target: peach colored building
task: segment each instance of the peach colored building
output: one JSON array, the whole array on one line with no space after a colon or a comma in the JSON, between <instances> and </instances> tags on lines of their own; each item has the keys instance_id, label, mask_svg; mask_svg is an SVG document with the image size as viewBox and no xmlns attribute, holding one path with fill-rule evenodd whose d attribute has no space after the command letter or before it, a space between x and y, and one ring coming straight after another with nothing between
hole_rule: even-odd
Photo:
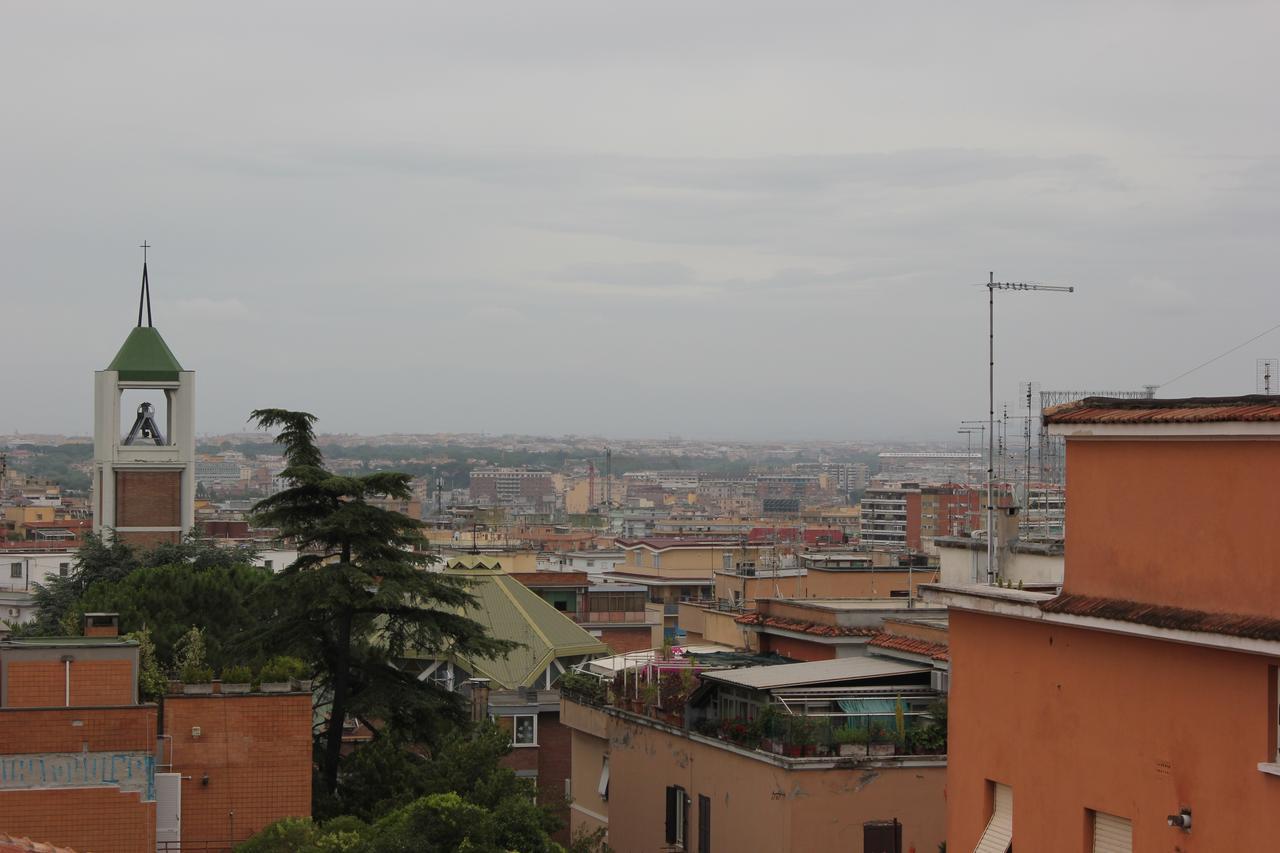
<instances>
[{"instance_id":1,"label":"peach colored building","mask_svg":"<svg viewBox=\"0 0 1280 853\"><path fill-rule=\"evenodd\" d=\"M1280 544L1273 521L1280 515L1280 401L1272 397L1177 400L1087 399L1045 411L1050 430L1066 438L1068 483L1066 561L1062 591L1057 595L978 585L941 585L926 590L926 597L949 605L952 672L950 711L949 851L1118 851L1203 853L1278 849L1280 834L1280 757L1277 753L1277 670L1280 665Z\"/></svg>"},{"instance_id":2,"label":"peach colored building","mask_svg":"<svg viewBox=\"0 0 1280 853\"><path fill-rule=\"evenodd\" d=\"M836 753L800 756L735 741L704 726L701 733L678 720L660 719L611 704L565 695L560 718L573 734L571 832L606 830L609 846L618 853L711 850L890 853L895 850L936 851L945 834L946 756L889 753L879 756L842 757ZM771 689L822 690L824 686L892 682L902 691L929 692L906 684L928 684L928 668L868 658L860 660L714 671L721 688L768 698ZM713 693L702 701L714 718L726 700ZM883 846L885 833L901 835L899 847ZM718 685L705 679L700 694Z\"/></svg>"}]
</instances>

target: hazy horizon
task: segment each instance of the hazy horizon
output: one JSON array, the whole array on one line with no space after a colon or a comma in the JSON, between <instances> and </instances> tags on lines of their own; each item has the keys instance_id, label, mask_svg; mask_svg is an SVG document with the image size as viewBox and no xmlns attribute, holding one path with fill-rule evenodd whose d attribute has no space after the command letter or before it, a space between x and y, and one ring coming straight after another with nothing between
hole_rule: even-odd
<instances>
[{"instance_id":1,"label":"hazy horizon","mask_svg":"<svg viewBox=\"0 0 1280 853\"><path fill-rule=\"evenodd\" d=\"M196 371L198 433L243 432L249 410L267 405L312 410L322 432L681 436L704 440L951 440L960 421L986 418L986 278L1076 286L1076 294L997 293L997 398L1019 409L1018 382L1036 381L1045 389L1128 390L1169 380L1275 324L1280 122L1273 107L1275 3L977 4L876 7L836 2L609 5L553 1L539 4L264 3L243 17L223 7L123 2L100 7L23 4L7 10L0 64L8 79L0 265L11 368L0 430L83 434L91 428L92 371L108 363L136 321L142 240L149 241L155 323L184 367ZM1280 355L1280 334L1271 334L1161 390L1161 397L1252 393L1255 359Z\"/></svg>"}]
</instances>

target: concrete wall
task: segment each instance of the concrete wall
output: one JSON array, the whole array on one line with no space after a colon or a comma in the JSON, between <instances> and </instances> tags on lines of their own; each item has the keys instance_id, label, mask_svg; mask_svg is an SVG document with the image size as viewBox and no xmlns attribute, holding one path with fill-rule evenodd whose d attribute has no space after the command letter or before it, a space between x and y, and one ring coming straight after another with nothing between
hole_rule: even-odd
<instances>
[{"instance_id":1,"label":"concrete wall","mask_svg":"<svg viewBox=\"0 0 1280 853\"><path fill-rule=\"evenodd\" d=\"M1068 592L1217 611L1274 617L1280 600L1280 538L1275 537L1275 520L1280 514L1280 490L1276 486L1276 474L1280 469L1280 440L1140 441L1067 439L1067 549L1071 562L1064 589Z\"/></svg>"},{"instance_id":2,"label":"concrete wall","mask_svg":"<svg viewBox=\"0 0 1280 853\"><path fill-rule=\"evenodd\" d=\"M1275 659L957 611L951 611L950 776L948 786L949 850L972 851L990 813L989 779L1013 788L1015 849L1048 853L1089 850L1087 809L1095 809L1133 820L1133 851L1197 853L1274 849L1280 833L1280 778L1259 772L1257 763L1274 760L1276 731ZM1193 808L1193 830L1189 835L1167 827L1164 818L1184 805Z\"/></svg>"},{"instance_id":3,"label":"concrete wall","mask_svg":"<svg viewBox=\"0 0 1280 853\"><path fill-rule=\"evenodd\" d=\"M609 844L619 853L647 853L664 849L665 788L669 785L683 786L691 800L687 848L696 851L699 795L710 797L712 850L772 850L811 853L860 853L863 821L897 818L903 823L903 850L933 853L944 838L945 766L788 769L784 760L772 761L759 752L760 758L646 725L609 717L610 798L609 803Z\"/></svg>"}]
</instances>

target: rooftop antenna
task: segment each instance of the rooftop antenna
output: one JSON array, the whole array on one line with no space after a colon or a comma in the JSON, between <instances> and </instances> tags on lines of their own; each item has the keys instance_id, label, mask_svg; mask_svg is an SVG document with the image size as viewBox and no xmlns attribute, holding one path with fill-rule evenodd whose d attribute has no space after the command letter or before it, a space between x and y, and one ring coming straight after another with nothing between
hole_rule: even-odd
<instances>
[{"instance_id":1,"label":"rooftop antenna","mask_svg":"<svg viewBox=\"0 0 1280 853\"><path fill-rule=\"evenodd\" d=\"M1056 286L994 281L994 272L989 272L989 282L985 285L988 291L989 327L989 410L987 439L988 443L988 461L986 491L987 507L987 584L995 584L997 570L995 553L994 524L995 517L994 494L994 429L995 425L994 410L994 294L996 290L1062 292L1067 293L1075 292L1073 286Z\"/></svg>"},{"instance_id":2,"label":"rooftop antenna","mask_svg":"<svg viewBox=\"0 0 1280 853\"><path fill-rule=\"evenodd\" d=\"M1271 388L1275 387L1280 376L1280 359L1269 358L1271 359L1257 359L1256 366L1256 392L1261 394L1270 395L1274 394Z\"/></svg>"},{"instance_id":3,"label":"rooftop antenna","mask_svg":"<svg viewBox=\"0 0 1280 853\"><path fill-rule=\"evenodd\" d=\"M149 288L147 265L147 251L151 246L145 241L140 247L144 253L144 263L139 305L137 326L141 328L142 324L143 308L145 303L147 319L147 326L152 327L152 319Z\"/></svg>"}]
</instances>

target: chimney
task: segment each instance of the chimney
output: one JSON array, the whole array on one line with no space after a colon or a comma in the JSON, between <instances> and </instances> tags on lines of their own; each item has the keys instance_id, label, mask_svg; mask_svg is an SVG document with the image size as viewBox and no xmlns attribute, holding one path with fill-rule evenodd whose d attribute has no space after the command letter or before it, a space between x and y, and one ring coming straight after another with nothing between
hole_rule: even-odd
<instances>
[{"instance_id":1,"label":"chimney","mask_svg":"<svg viewBox=\"0 0 1280 853\"><path fill-rule=\"evenodd\" d=\"M471 721L478 723L488 718L488 709L490 690L488 678L471 678L466 682L470 686L471 710Z\"/></svg>"},{"instance_id":2,"label":"chimney","mask_svg":"<svg viewBox=\"0 0 1280 853\"><path fill-rule=\"evenodd\" d=\"M83 637L100 637L113 638L119 636L119 617L117 613L86 613L84 617L83 630Z\"/></svg>"}]
</instances>

